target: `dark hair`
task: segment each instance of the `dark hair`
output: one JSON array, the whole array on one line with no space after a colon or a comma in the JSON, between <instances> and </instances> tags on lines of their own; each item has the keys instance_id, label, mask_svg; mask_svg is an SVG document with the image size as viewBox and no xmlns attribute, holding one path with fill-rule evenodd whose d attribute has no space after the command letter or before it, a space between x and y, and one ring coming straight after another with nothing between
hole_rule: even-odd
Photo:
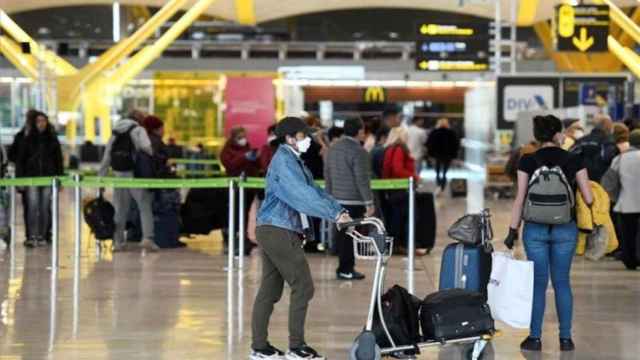
<instances>
[{"instance_id":1,"label":"dark hair","mask_svg":"<svg viewBox=\"0 0 640 360\"><path fill-rule=\"evenodd\" d=\"M565 129L567 129L573 125L574 123L579 122L579 119L567 118L562 121L564 130Z\"/></svg>"},{"instance_id":2,"label":"dark hair","mask_svg":"<svg viewBox=\"0 0 640 360\"><path fill-rule=\"evenodd\" d=\"M342 128L334 127L336 126L332 127L328 130L328 137L330 142L344 134L344 130Z\"/></svg>"},{"instance_id":3,"label":"dark hair","mask_svg":"<svg viewBox=\"0 0 640 360\"><path fill-rule=\"evenodd\" d=\"M623 122L629 129L630 132L640 127L640 120L632 118L625 118Z\"/></svg>"},{"instance_id":4,"label":"dark hair","mask_svg":"<svg viewBox=\"0 0 640 360\"><path fill-rule=\"evenodd\" d=\"M275 133L276 125L276 124L272 125L267 128L267 134L270 134Z\"/></svg>"},{"instance_id":5,"label":"dark hair","mask_svg":"<svg viewBox=\"0 0 640 360\"><path fill-rule=\"evenodd\" d=\"M37 117L39 113L39 111L34 109L30 109L26 112L25 117L25 126L31 128L35 126L35 122Z\"/></svg>"},{"instance_id":6,"label":"dark hair","mask_svg":"<svg viewBox=\"0 0 640 360\"><path fill-rule=\"evenodd\" d=\"M386 108L385 109L382 114L383 118L385 118L389 116L394 116L400 114L400 109L396 106L390 106Z\"/></svg>"},{"instance_id":7,"label":"dark hair","mask_svg":"<svg viewBox=\"0 0 640 360\"><path fill-rule=\"evenodd\" d=\"M353 137L357 136L359 132L364 126L363 121L359 118L348 118L344 123L344 133L346 136Z\"/></svg>"},{"instance_id":8,"label":"dark hair","mask_svg":"<svg viewBox=\"0 0 640 360\"><path fill-rule=\"evenodd\" d=\"M562 122L556 117L552 115L540 116L541 115L533 117L533 126L534 138L541 143L547 142L551 142L556 134L562 131Z\"/></svg>"},{"instance_id":9,"label":"dark hair","mask_svg":"<svg viewBox=\"0 0 640 360\"><path fill-rule=\"evenodd\" d=\"M383 126L376 132L375 137L376 143L380 142L383 137L388 137L390 130L388 127L384 126Z\"/></svg>"}]
</instances>

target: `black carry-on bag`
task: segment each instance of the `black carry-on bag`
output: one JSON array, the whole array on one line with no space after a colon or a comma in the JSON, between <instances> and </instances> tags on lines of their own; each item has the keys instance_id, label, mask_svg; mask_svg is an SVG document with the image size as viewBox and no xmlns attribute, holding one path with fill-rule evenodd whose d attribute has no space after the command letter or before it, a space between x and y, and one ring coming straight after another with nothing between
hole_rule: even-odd
<instances>
[{"instance_id":1,"label":"black carry-on bag","mask_svg":"<svg viewBox=\"0 0 640 360\"><path fill-rule=\"evenodd\" d=\"M98 198L92 199L85 203L83 210L83 216L85 221L88 225L97 240L105 240L112 239L115 231L115 223L114 218L115 214L115 210L112 204L108 201L104 199L102 191L99 191Z\"/></svg>"}]
</instances>

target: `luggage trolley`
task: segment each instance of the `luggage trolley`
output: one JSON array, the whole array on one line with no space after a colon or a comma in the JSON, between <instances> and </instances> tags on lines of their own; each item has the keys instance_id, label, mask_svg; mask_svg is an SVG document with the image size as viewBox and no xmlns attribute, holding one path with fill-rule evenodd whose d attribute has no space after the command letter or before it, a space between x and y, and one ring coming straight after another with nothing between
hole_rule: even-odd
<instances>
[{"instance_id":1,"label":"luggage trolley","mask_svg":"<svg viewBox=\"0 0 640 360\"><path fill-rule=\"evenodd\" d=\"M378 360L388 356L401 356L406 359L411 359L413 355L403 355L405 351L415 350L416 346L410 345L397 345L391 336L383 316L381 298L384 288L385 273L388 261L392 254L393 244L393 238L387 236L384 225L380 219L370 217L339 225L339 229L347 229L346 233L353 238L355 258L363 260L375 260L376 262L371 295L365 328L355 340L350 352L349 360ZM444 342L428 339L416 345L419 349L454 344L474 344L472 348L465 354L467 359L474 360L480 359L487 343L492 339L493 335L488 333L472 337L448 340ZM383 329L391 345L389 348L380 348L376 342L375 336L372 331L373 327L374 317L376 310ZM364 235L355 229L356 226L367 226L370 230L368 235Z\"/></svg>"}]
</instances>

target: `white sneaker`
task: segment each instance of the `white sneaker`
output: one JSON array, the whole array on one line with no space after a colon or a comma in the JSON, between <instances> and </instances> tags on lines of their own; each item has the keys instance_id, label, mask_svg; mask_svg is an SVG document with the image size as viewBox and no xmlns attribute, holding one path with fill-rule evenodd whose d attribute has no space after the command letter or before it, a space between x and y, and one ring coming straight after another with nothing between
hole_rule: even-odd
<instances>
[{"instance_id":1,"label":"white sneaker","mask_svg":"<svg viewBox=\"0 0 640 360\"><path fill-rule=\"evenodd\" d=\"M160 249L152 240L148 239L143 239L140 245L143 249L152 252L158 251Z\"/></svg>"},{"instance_id":2,"label":"white sneaker","mask_svg":"<svg viewBox=\"0 0 640 360\"><path fill-rule=\"evenodd\" d=\"M249 359L252 360L284 360L284 352L272 346L271 344L267 344L267 348L260 350L252 350Z\"/></svg>"},{"instance_id":3,"label":"white sneaker","mask_svg":"<svg viewBox=\"0 0 640 360\"><path fill-rule=\"evenodd\" d=\"M326 358L320 355L312 348L305 344L301 348L291 349L287 352L285 359L288 360L326 360Z\"/></svg>"}]
</instances>

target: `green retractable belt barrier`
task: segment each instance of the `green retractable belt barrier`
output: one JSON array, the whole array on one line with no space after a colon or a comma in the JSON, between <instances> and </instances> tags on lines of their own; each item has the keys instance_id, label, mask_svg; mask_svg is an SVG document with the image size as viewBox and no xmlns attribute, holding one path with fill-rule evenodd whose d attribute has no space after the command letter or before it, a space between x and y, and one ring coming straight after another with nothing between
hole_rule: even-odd
<instances>
[{"instance_id":1,"label":"green retractable belt barrier","mask_svg":"<svg viewBox=\"0 0 640 360\"><path fill-rule=\"evenodd\" d=\"M376 179L371 181L371 188L374 190L407 190L409 187L409 179L388 179L380 180ZM240 187L252 189L265 189L265 178L248 177L242 181L238 180L238 184ZM316 180L315 182L318 186L323 187L325 186L325 180Z\"/></svg>"}]
</instances>

